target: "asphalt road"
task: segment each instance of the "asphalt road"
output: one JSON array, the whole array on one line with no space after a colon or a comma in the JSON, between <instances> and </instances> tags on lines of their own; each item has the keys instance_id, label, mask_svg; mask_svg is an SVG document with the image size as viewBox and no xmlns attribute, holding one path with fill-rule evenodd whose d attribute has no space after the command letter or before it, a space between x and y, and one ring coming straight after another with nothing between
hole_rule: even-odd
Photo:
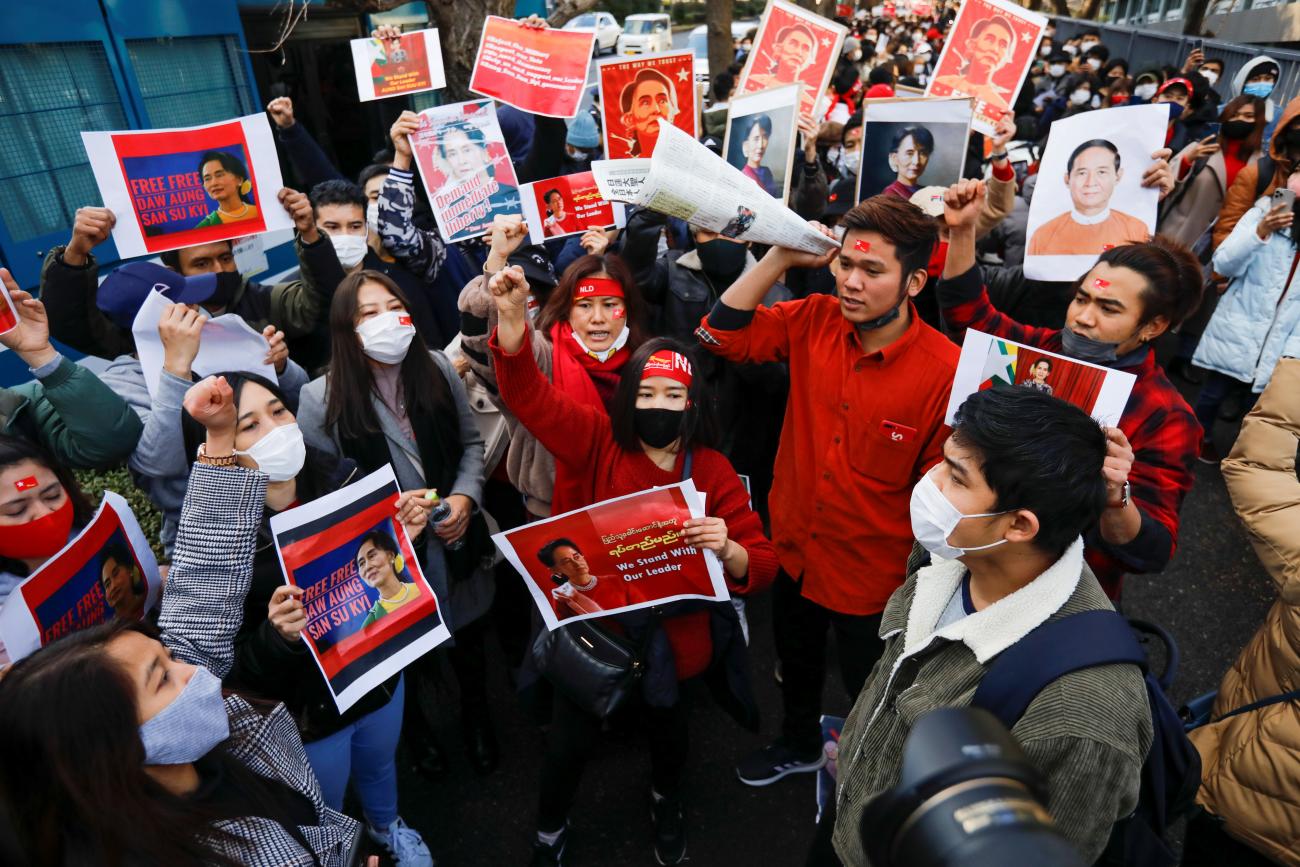
<instances>
[{"instance_id":1,"label":"asphalt road","mask_svg":"<svg viewBox=\"0 0 1300 867\"><path fill-rule=\"evenodd\" d=\"M1177 702L1215 688L1222 673L1256 629L1272 599L1272 585L1253 554L1232 511L1218 468L1197 464L1197 482L1183 506L1180 550L1164 574L1129 578L1123 603L1128 614L1158 622L1173 632L1183 655L1174 693ZM691 863L698 865L800 865L812 837L814 809L813 775L800 775L765 788L750 788L737 782L732 765L740 755L767 742L779 728L779 694L773 676L770 599L760 596L751 605L753 673L764 716L761 736L739 730L700 689L693 691L692 748L686 783ZM438 699L437 726L452 761L446 778L432 782L404 773L401 788L402 815L425 835L441 865L524 865L530 856L543 735L520 713L494 642L489 686L502 746L502 766L490 777L476 777L465 760L456 719L456 698L450 675ZM612 732L603 738L590 761L571 821L569 860L574 865L653 865L648 799L649 769L644 739L631 732ZM827 712L844 713L850 706L848 698L834 681L825 696ZM1225 454L1235 434L1235 426L1219 423L1218 439Z\"/></svg>"}]
</instances>

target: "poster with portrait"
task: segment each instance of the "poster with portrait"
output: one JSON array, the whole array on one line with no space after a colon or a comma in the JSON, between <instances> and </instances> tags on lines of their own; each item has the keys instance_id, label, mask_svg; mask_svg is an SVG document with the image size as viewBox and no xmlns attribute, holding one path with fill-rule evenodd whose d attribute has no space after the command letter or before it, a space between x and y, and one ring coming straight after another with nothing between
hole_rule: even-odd
<instances>
[{"instance_id":1,"label":"poster with portrait","mask_svg":"<svg viewBox=\"0 0 1300 867\"><path fill-rule=\"evenodd\" d=\"M11 591L0 611L0 641L3 645L0 666L18 661L41 647L65 635L117 618L139 621L160 603L162 588L157 562L126 500L114 492L105 492L103 501L86 527L54 556ZM36 487L36 477L19 480L16 485Z\"/></svg>"},{"instance_id":2,"label":"poster with portrait","mask_svg":"<svg viewBox=\"0 0 1300 867\"><path fill-rule=\"evenodd\" d=\"M1163 104L1111 108L1103 112L1088 112L1053 122L1038 173L1038 178L1028 215L1024 274L1031 279L1071 281L1086 273L1104 251L1124 243L1146 241L1155 231L1159 197L1158 188L1142 188L1141 181L1155 151L1164 146L1169 108Z\"/></svg>"},{"instance_id":3,"label":"poster with portrait","mask_svg":"<svg viewBox=\"0 0 1300 867\"><path fill-rule=\"evenodd\" d=\"M931 97L968 96L974 100L973 129L986 135L993 135L998 121L1009 112L1036 56L1039 42L1049 19L1006 0L965 0L958 11L927 87L926 95Z\"/></svg>"},{"instance_id":4,"label":"poster with portrait","mask_svg":"<svg viewBox=\"0 0 1300 867\"><path fill-rule=\"evenodd\" d=\"M214 124L181 129L82 133L82 140L104 205L117 216L111 236L123 260L179 248L294 227L292 220L276 198L283 186L278 156L267 116L263 113Z\"/></svg>"},{"instance_id":5,"label":"poster with portrait","mask_svg":"<svg viewBox=\"0 0 1300 867\"><path fill-rule=\"evenodd\" d=\"M422 573L413 544L395 516L400 493L391 465L386 466L331 494L271 517L271 529L287 584L303 588L302 602L308 622L301 635L322 673L341 713L371 690L450 637L442 603Z\"/></svg>"},{"instance_id":6,"label":"poster with portrait","mask_svg":"<svg viewBox=\"0 0 1300 867\"><path fill-rule=\"evenodd\" d=\"M868 102L865 107L857 201L879 194L908 199L920 189L930 186L948 187L961 179L966 156L972 113L971 100L967 98L952 99L911 99Z\"/></svg>"},{"instance_id":7,"label":"poster with portrait","mask_svg":"<svg viewBox=\"0 0 1300 867\"><path fill-rule=\"evenodd\" d=\"M968 328L965 335L944 423L952 425L957 410L971 393L995 387L1032 388L1064 400L1082 409L1100 423L1109 426L1117 426L1137 378L1131 373L1089 363L973 330Z\"/></svg>"},{"instance_id":8,"label":"poster with portrait","mask_svg":"<svg viewBox=\"0 0 1300 867\"><path fill-rule=\"evenodd\" d=\"M705 516L702 496L690 480L624 496L494 535L493 541L523 579L549 630L564 623L644 608L679 599L729 600L720 562L713 553L684 544L681 537L685 520Z\"/></svg>"},{"instance_id":9,"label":"poster with portrait","mask_svg":"<svg viewBox=\"0 0 1300 867\"><path fill-rule=\"evenodd\" d=\"M360 102L383 98L412 94L446 87L438 29L426 29L401 34L400 38L386 40L374 38L352 39L350 45Z\"/></svg>"},{"instance_id":10,"label":"poster with portrait","mask_svg":"<svg viewBox=\"0 0 1300 867\"><path fill-rule=\"evenodd\" d=\"M800 83L806 85L800 100L800 115L811 117L817 100L827 89L839 58L842 44L848 32L844 26L802 8L787 0L769 0L750 53L733 94L733 98L785 85Z\"/></svg>"},{"instance_id":11,"label":"poster with portrait","mask_svg":"<svg viewBox=\"0 0 1300 867\"><path fill-rule=\"evenodd\" d=\"M699 109L694 78L694 55L689 49L636 57L632 59L614 58L598 62L599 102L601 107L604 149L606 160L652 157L660 128L658 122L661 118L694 137L699 136L698 119Z\"/></svg>"},{"instance_id":12,"label":"poster with portrait","mask_svg":"<svg viewBox=\"0 0 1300 867\"><path fill-rule=\"evenodd\" d=\"M488 15L482 29L479 46L469 86L471 92L503 102L528 113L560 118L573 118L577 113L582 99L595 37L595 30L569 30L530 27L517 20Z\"/></svg>"},{"instance_id":13,"label":"poster with portrait","mask_svg":"<svg viewBox=\"0 0 1300 867\"><path fill-rule=\"evenodd\" d=\"M588 171L558 177L523 185L521 190L524 218L528 227L530 244L540 244L549 239L583 233L590 229L607 229L625 225L625 208L622 203L608 201L602 196L592 172Z\"/></svg>"},{"instance_id":14,"label":"poster with portrait","mask_svg":"<svg viewBox=\"0 0 1300 867\"><path fill-rule=\"evenodd\" d=\"M410 139L414 156L442 238L448 242L457 242L489 234L495 215L522 215L517 178L491 100L477 100L429 108L420 114L420 128Z\"/></svg>"},{"instance_id":15,"label":"poster with portrait","mask_svg":"<svg viewBox=\"0 0 1300 867\"><path fill-rule=\"evenodd\" d=\"M803 84L793 84L735 98L730 103L723 149L725 159L770 195L784 202L788 200L796 142L798 121L796 116Z\"/></svg>"}]
</instances>

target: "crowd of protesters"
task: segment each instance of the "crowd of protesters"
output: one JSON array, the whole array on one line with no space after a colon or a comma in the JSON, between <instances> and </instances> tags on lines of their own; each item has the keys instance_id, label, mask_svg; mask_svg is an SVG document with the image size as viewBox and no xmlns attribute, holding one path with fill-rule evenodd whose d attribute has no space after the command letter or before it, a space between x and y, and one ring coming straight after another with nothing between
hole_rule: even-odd
<instances>
[{"instance_id":1,"label":"crowd of protesters","mask_svg":"<svg viewBox=\"0 0 1300 867\"><path fill-rule=\"evenodd\" d=\"M438 234L412 164L418 116L407 111L391 126L391 146L351 176L333 165L283 96L268 105L280 151L306 189L278 195L294 226L299 279L269 286L239 276L230 241L200 244L101 273L92 249L107 240L118 216L103 207L80 207L69 243L49 250L35 296L2 273L20 320L0 341L30 368L32 381L0 393L0 600L60 551L94 512L71 471L124 465L160 513L165 582L159 612L77 631L10 665L0 684L0 860L9 865L178 864L352 865L372 851L403 867L431 866L439 846L403 821L397 797L399 743L415 771L435 779L447 765L428 718L434 657L421 658L340 713L305 646L302 590L285 584L269 521L388 464L403 492L396 509L455 634L444 654L457 682L463 744L477 773L493 774L503 750L487 702L488 640L499 641L524 713L545 732L531 863L564 865L568 838L602 819L571 812L603 721L540 678L529 656L540 622L518 574L494 556L490 533L691 477L708 500L684 540L717 556L733 596L772 593L772 623L746 623L744 605L695 606L613 624L652 647L638 694L615 722L646 729L652 780L644 792L658 864L681 864L688 854L689 680L725 672L722 702L742 726L754 721L744 643L773 640L782 700L779 735L760 751L734 757L737 785L766 786L827 764L820 725L828 648L854 707L842 733L834 794L812 852L773 853L772 863L869 864L860 823L869 802L898 783L904 741L919 716L935 708L968 706L997 657L1045 623L1118 605L1127 575L1164 571L1177 549L1195 461L1218 465L1231 427L1246 419L1222 469L1235 505L1280 593L1266 623L1225 678L1213 717L1295 689L1300 651L1296 446L1300 417L1300 297L1289 294L1300 260L1293 194L1300 194L1300 95L1280 92L1281 64L1261 53L1227 79L1224 61L1199 48L1174 67L1119 56L1097 30L1066 37L1049 24L1028 77L994 136L972 133L962 180L928 197L902 181L858 203L864 103L926 87L957 10L938 3L930 16L855 14L828 89L800 127L789 206L835 243L826 255L748 244L646 209L631 209L625 227L531 245L523 216L497 216L487 237L451 245ZM1145 760L1161 733L1139 668L1116 663L1071 672L1034 697L1011 731L1043 778L1053 822L1086 863L1145 864L1113 858L1116 832L1139 809ZM1077 281L1030 280L1022 270L1037 164L1054 120L1148 102L1171 106L1164 144L1137 173L1160 197L1157 235L1111 248ZM1279 700L1194 730L1203 775L1183 864L1300 864L1296 702ZM1048 359L1035 387L980 390L944 422L964 332L970 329L1133 375L1133 392L1115 426L1105 427L1044 388ZM584 170L601 155L599 105L569 121L498 109L521 183ZM200 378L192 371L208 318L233 313L265 337L278 382L244 371ZM728 103L756 36L737 39L735 64L710 80L701 141L719 154ZM169 300L158 327L163 365L150 389L131 325L154 289ZM97 376L58 353L51 341L112 362ZM547 566L582 561L577 545L555 545ZM447 509L432 521L433 489Z\"/></svg>"}]
</instances>

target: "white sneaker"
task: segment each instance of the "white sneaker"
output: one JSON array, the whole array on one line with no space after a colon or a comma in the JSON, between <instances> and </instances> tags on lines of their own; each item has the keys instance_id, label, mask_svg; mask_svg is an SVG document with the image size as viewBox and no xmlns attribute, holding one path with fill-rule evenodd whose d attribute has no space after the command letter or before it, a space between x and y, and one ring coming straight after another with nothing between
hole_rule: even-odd
<instances>
[{"instance_id":1,"label":"white sneaker","mask_svg":"<svg viewBox=\"0 0 1300 867\"><path fill-rule=\"evenodd\" d=\"M434 867L434 861L428 848L419 833L412 829L399 817L386 829L382 831L377 830L367 824L367 831L370 837L385 848L398 867Z\"/></svg>"}]
</instances>

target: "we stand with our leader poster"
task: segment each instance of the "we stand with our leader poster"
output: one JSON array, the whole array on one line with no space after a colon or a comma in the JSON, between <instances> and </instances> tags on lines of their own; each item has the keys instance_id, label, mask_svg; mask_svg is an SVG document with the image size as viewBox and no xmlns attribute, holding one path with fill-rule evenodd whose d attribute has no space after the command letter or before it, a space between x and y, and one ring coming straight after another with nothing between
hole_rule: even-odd
<instances>
[{"instance_id":1,"label":"we stand with our leader poster","mask_svg":"<svg viewBox=\"0 0 1300 867\"><path fill-rule=\"evenodd\" d=\"M493 540L524 580L549 630L567 622L610 615L684 599L725 600L729 598L720 562L713 553L683 543L684 522L705 516L702 496L689 479L676 484L624 496L494 535Z\"/></svg>"},{"instance_id":2,"label":"we stand with our leader poster","mask_svg":"<svg viewBox=\"0 0 1300 867\"><path fill-rule=\"evenodd\" d=\"M625 225L625 207L622 203L607 201L602 196L591 171L571 174L523 185L521 191L524 218L528 227L530 243L539 244L548 239L583 233L589 229L606 229Z\"/></svg>"},{"instance_id":3,"label":"we stand with our leader poster","mask_svg":"<svg viewBox=\"0 0 1300 867\"><path fill-rule=\"evenodd\" d=\"M115 492L105 492L103 502L84 530L11 592L0 610L0 667L16 661L62 636L114 619L140 620L146 612L157 607L161 597L162 583L154 556L127 502ZM35 478L18 481L17 485L36 485Z\"/></svg>"},{"instance_id":4,"label":"we stand with our leader poster","mask_svg":"<svg viewBox=\"0 0 1300 867\"><path fill-rule=\"evenodd\" d=\"M352 484L309 503L271 517L271 528L287 584L303 588L302 602L308 620L302 636L325 678L340 712L344 712L362 696L450 637L442 606L421 571L413 544L396 518L396 504L400 494L391 466L385 466Z\"/></svg>"},{"instance_id":5,"label":"we stand with our leader poster","mask_svg":"<svg viewBox=\"0 0 1300 867\"><path fill-rule=\"evenodd\" d=\"M104 204L117 218L111 234L120 256L125 259L293 227L293 221L277 199L283 183L273 136L265 113L186 129L82 133L83 144Z\"/></svg>"},{"instance_id":6,"label":"we stand with our leader poster","mask_svg":"<svg viewBox=\"0 0 1300 867\"><path fill-rule=\"evenodd\" d=\"M437 28L400 34L399 38L391 39L367 38L351 40L350 45L360 101L369 101L381 98L407 95L445 87L445 76Z\"/></svg>"}]
</instances>

